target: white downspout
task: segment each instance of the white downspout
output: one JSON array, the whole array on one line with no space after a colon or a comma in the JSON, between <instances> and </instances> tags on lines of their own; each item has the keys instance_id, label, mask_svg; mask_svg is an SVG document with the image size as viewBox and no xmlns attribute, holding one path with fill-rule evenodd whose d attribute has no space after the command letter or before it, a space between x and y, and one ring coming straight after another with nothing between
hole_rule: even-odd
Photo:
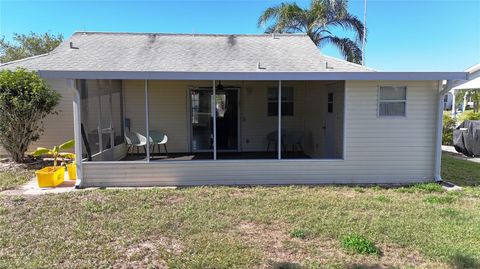
<instances>
[{"instance_id":1,"label":"white downspout","mask_svg":"<svg viewBox=\"0 0 480 269\"><path fill-rule=\"evenodd\" d=\"M435 150L434 148L435 153L434 164L434 177L436 182L442 182L441 173L441 166L442 148L441 150L442 142L442 137L443 117L444 99L444 95L450 91L452 87L452 81L448 80L445 88L442 90L443 85L442 81L439 81L439 90L437 98L437 110L436 117L437 115L436 129Z\"/></svg>"},{"instance_id":2,"label":"white downspout","mask_svg":"<svg viewBox=\"0 0 480 269\"><path fill-rule=\"evenodd\" d=\"M82 152L82 141L83 143L81 132L81 112L80 93L75 84L75 80L68 80L68 86L72 89L73 93L73 109L74 131L74 138L75 142L74 147L75 152L76 172L76 179L75 188L82 188L83 171L82 158L83 153Z\"/></svg>"}]
</instances>

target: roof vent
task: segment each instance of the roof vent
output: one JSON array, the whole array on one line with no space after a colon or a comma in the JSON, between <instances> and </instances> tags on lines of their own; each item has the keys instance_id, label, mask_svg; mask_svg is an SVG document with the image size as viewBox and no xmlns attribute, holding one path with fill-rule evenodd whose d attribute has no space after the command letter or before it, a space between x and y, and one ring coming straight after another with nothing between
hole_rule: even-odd
<instances>
[{"instance_id":1,"label":"roof vent","mask_svg":"<svg viewBox=\"0 0 480 269\"><path fill-rule=\"evenodd\" d=\"M70 49L79 49L79 48L74 46L73 43L73 42L68 43L70 44Z\"/></svg>"},{"instance_id":2,"label":"roof vent","mask_svg":"<svg viewBox=\"0 0 480 269\"><path fill-rule=\"evenodd\" d=\"M326 61L325 65L325 69L334 69L334 67L328 65L328 61Z\"/></svg>"},{"instance_id":3,"label":"roof vent","mask_svg":"<svg viewBox=\"0 0 480 269\"><path fill-rule=\"evenodd\" d=\"M262 70L266 69L266 67L262 67L260 63L261 62L257 62L257 69Z\"/></svg>"}]
</instances>

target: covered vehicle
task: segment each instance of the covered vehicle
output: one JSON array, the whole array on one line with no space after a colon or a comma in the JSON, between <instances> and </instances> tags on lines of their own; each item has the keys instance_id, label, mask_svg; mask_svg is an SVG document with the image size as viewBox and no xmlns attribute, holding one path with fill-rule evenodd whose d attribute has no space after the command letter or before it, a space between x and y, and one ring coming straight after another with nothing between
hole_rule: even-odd
<instances>
[{"instance_id":1,"label":"covered vehicle","mask_svg":"<svg viewBox=\"0 0 480 269\"><path fill-rule=\"evenodd\" d=\"M453 134L453 140L456 151L470 157L476 157L480 156L480 120L466 120L456 127Z\"/></svg>"}]
</instances>

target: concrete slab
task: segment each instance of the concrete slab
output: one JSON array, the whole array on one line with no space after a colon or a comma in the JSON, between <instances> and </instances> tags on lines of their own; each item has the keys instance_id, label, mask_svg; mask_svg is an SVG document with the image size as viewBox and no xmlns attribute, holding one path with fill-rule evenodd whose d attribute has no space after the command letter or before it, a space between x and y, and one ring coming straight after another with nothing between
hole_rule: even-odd
<instances>
[{"instance_id":1,"label":"concrete slab","mask_svg":"<svg viewBox=\"0 0 480 269\"><path fill-rule=\"evenodd\" d=\"M451 156L458 159L474 162L480 164L480 158L476 157L475 158L471 157L464 156L463 154L457 152L453 146L448 146L442 145L442 151L449 154Z\"/></svg>"},{"instance_id":2,"label":"concrete slab","mask_svg":"<svg viewBox=\"0 0 480 269\"><path fill-rule=\"evenodd\" d=\"M0 193L3 195L40 195L54 193L64 193L68 192L75 191L75 181L71 180L66 180L60 185L54 188L41 188L38 186L36 178L32 178L31 180L24 185L14 189L6 190Z\"/></svg>"}]
</instances>

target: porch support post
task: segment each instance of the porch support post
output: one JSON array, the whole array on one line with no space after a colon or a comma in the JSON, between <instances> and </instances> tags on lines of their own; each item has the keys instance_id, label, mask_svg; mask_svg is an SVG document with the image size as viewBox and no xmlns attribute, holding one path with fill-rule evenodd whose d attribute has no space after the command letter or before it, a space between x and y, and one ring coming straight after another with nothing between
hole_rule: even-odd
<instances>
[{"instance_id":1,"label":"porch support post","mask_svg":"<svg viewBox=\"0 0 480 269\"><path fill-rule=\"evenodd\" d=\"M75 84L75 80L68 80L69 87L73 90L74 95L73 96L73 109L74 131L74 138L75 142L74 147L75 152L76 172L76 182L75 187L79 189L82 185L83 174L82 157L82 147L81 124L81 114L80 93Z\"/></svg>"},{"instance_id":2,"label":"porch support post","mask_svg":"<svg viewBox=\"0 0 480 269\"><path fill-rule=\"evenodd\" d=\"M100 89L98 80L95 81L97 88L96 95L97 103L100 115L98 115L97 120L97 129L99 145L99 150L101 153L100 157L102 158L102 162L104 160L104 156L103 151L104 151L103 142L103 133L101 115L102 111L101 100Z\"/></svg>"},{"instance_id":3,"label":"porch support post","mask_svg":"<svg viewBox=\"0 0 480 269\"><path fill-rule=\"evenodd\" d=\"M216 82L217 81L213 80L213 88L212 86L213 91L212 95L213 95L212 106L213 114L212 112L213 120L213 159L216 160L217 160L217 141L216 122Z\"/></svg>"},{"instance_id":4,"label":"porch support post","mask_svg":"<svg viewBox=\"0 0 480 269\"><path fill-rule=\"evenodd\" d=\"M452 90L452 116L455 120L456 116L456 106L455 102L456 104L455 90Z\"/></svg>"},{"instance_id":5,"label":"porch support post","mask_svg":"<svg viewBox=\"0 0 480 269\"><path fill-rule=\"evenodd\" d=\"M452 81L448 80L445 88L443 88L442 81L439 81L439 90L437 100L437 107L436 130L435 137L436 135L434 150L434 177L436 182L442 182L441 173L441 166L442 148L441 150L442 142L442 135L443 119L444 99L444 95L449 92L452 87Z\"/></svg>"},{"instance_id":6,"label":"porch support post","mask_svg":"<svg viewBox=\"0 0 480 269\"><path fill-rule=\"evenodd\" d=\"M281 160L282 144L282 119L282 97L281 99L282 91L282 82L280 79L278 82L278 132L277 145L278 157L277 155L278 160Z\"/></svg>"},{"instance_id":7,"label":"porch support post","mask_svg":"<svg viewBox=\"0 0 480 269\"><path fill-rule=\"evenodd\" d=\"M146 162L150 162L150 145L149 126L149 111L148 92L148 80L145 80L144 83L144 87L145 87L144 91L145 97L145 110L146 128Z\"/></svg>"}]
</instances>

